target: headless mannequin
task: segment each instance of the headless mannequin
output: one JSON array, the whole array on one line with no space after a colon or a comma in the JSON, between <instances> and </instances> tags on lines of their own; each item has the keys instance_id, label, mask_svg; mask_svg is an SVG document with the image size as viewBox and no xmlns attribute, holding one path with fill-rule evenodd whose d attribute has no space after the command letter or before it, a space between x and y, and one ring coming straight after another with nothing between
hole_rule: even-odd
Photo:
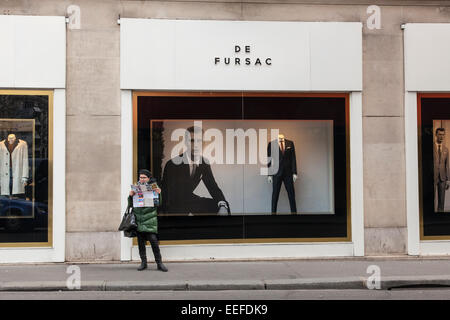
<instances>
[{"instance_id":1,"label":"headless mannequin","mask_svg":"<svg viewBox=\"0 0 450 320\"><path fill-rule=\"evenodd\" d=\"M297 178L297 171L295 149L294 144L292 141L285 139L284 134L279 134L277 141L271 141L268 146L268 157L274 151L271 149L276 148L275 142L278 146L279 157L277 160L276 154L272 156L272 161L279 161L277 172L269 176L268 180L272 185L272 214L276 214L278 201L281 187L284 183L288 196L292 215L297 213L294 184Z\"/></svg>"},{"instance_id":2,"label":"headless mannequin","mask_svg":"<svg viewBox=\"0 0 450 320\"><path fill-rule=\"evenodd\" d=\"M279 134L278 136L278 140L280 148L281 150L281 144L284 144L285 140L285 136L283 134ZM268 176L268 182L271 183L273 182L273 180L272 176ZM293 180L294 184L297 178L297 174L293 174Z\"/></svg>"}]
</instances>

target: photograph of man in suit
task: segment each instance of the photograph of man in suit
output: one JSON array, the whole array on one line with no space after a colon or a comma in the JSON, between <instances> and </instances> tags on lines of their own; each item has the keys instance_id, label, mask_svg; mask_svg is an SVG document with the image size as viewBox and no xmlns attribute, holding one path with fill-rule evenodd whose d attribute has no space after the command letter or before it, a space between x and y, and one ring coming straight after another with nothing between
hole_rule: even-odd
<instances>
[{"instance_id":1,"label":"photograph of man in suit","mask_svg":"<svg viewBox=\"0 0 450 320\"><path fill-rule=\"evenodd\" d=\"M290 140L286 139L283 134L279 134L278 141L274 140L269 143L267 150L268 156L270 160L272 150L278 149L278 170L274 175L269 175L268 180L269 183L273 183L272 200L272 212L273 214L277 212L277 207L281 185L283 181L288 195L291 213L297 213L294 184L297 178L297 167L294 143ZM269 161L269 169L273 164L273 159ZM272 145L274 144L278 144L278 148Z\"/></svg>"},{"instance_id":2,"label":"photograph of man in suit","mask_svg":"<svg viewBox=\"0 0 450 320\"><path fill-rule=\"evenodd\" d=\"M443 143L445 135L445 128L437 128L435 132L436 137L434 145L434 179L435 189L437 193L437 211L441 212L444 211L445 199L445 191L450 187L449 180L449 152L447 147Z\"/></svg>"},{"instance_id":3,"label":"photograph of man in suit","mask_svg":"<svg viewBox=\"0 0 450 320\"><path fill-rule=\"evenodd\" d=\"M221 189L217 186L209 161L202 156L200 146L202 146L203 129L192 126L187 129L185 140L187 151L181 154L177 157L169 160L164 167L162 181L162 190L163 211L166 213L176 213L181 214L216 213L219 215L225 215L230 214L230 208ZM194 192L202 180L211 197L210 198L198 196ZM194 132L201 132L199 139Z\"/></svg>"}]
</instances>

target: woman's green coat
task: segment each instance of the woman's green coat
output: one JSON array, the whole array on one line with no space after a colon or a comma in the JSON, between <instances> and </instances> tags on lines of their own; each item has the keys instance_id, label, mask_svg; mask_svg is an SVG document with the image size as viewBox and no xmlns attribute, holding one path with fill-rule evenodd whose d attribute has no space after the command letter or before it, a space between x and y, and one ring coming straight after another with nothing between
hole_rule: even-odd
<instances>
[{"instance_id":1,"label":"woman's green coat","mask_svg":"<svg viewBox=\"0 0 450 320\"><path fill-rule=\"evenodd\" d=\"M148 232L158 234L157 207L133 207L133 198L130 195L128 198L128 205L133 208L133 211L136 217L136 221L138 226L137 232Z\"/></svg>"}]
</instances>

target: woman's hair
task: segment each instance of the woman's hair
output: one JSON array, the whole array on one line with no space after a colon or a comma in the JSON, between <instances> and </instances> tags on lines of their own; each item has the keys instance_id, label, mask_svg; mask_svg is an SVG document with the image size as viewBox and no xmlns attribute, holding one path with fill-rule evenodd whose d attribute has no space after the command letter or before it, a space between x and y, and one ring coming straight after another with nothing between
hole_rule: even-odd
<instances>
[{"instance_id":1,"label":"woman's hair","mask_svg":"<svg viewBox=\"0 0 450 320\"><path fill-rule=\"evenodd\" d=\"M149 170L145 169L141 169L140 171L139 169L139 175L143 174L147 176L149 178L153 177L152 176L151 172Z\"/></svg>"}]
</instances>

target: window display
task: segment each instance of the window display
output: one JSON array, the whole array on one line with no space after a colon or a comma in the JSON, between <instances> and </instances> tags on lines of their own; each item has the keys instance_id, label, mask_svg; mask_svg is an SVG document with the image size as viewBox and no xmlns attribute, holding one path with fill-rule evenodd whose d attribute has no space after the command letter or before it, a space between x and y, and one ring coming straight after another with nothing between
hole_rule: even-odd
<instances>
[{"instance_id":1,"label":"window display","mask_svg":"<svg viewBox=\"0 0 450 320\"><path fill-rule=\"evenodd\" d=\"M49 160L51 159L49 138L49 107L51 103L51 93L47 92L15 91L0 91L0 246L9 245L13 246L22 244L31 245L48 245L51 240L49 233L50 208L51 204L49 200Z\"/></svg>"},{"instance_id":2,"label":"window display","mask_svg":"<svg viewBox=\"0 0 450 320\"><path fill-rule=\"evenodd\" d=\"M450 121L439 120L433 122L433 131L435 134L435 141L433 147L433 163L434 175L435 197L435 212L450 212L450 206L445 202L446 191L450 188L449 163L449 150L447 146L448 142L445 138L446 130Z\"/></svg>"},{"instance_id":3,"label":"window display","mask_svg":"<svg viewBox=\"0 0 450 320\"><path fill-rule=\"evenodd\" d=\"M237 215L308 213L313 214L334 214L333 199L333 122L328 120L316 121L286 120L282 121L252 120L153 120L149 127L162 139L152 139L152 153L156 155L156 150L161 150L161 159L157 159L161 167L153 166L152 170L160 177L163 188L163 213L174 214ZM278 132L284 132L300 146L297 158L294 142ZM283 184L286 190L280 190ZM274 149L274 157L270 157ZM298 176L297 165L300 169ZM295 193L295 186L299 189Z\"/></svg>"},{"instance_id":4,"label":"window display","mask_svg":"<svg viewBox=\"0 0 450 320\"><path fill-rule=\"evenodd\" d=\"M25 187L28 183L29 177L28 143L24 140L20 139L16 135L26 133L25 128L17 121L10 121L10 125L8 124L8 120L0 120L0 128L6 134L2 134L7 138L0 142L0 162L2 165L0 171L0 194L4 196L13 196L20 197L25 194ZM27 131L31 132L33 129L33 123L31 123L31 128Z\"/></svg>"},{"instance_id":5,"label":"window display","mask_svg":"<svg viewBox=\"0 0 450 320\"><path fill-rule=\"evenodd\" d=\"M440 94L420 94L418 102L419 136L419 167L421 171L421 193L420 197L421 209L421 238L426 240L443 239L450 239L450 196L449 192L450 184L449 146L450 114L450 95Z\"/></svg>"},{"instance_id":6,"label":"window display","mask_svg":"<svg viewBox=\"0 0 450 320\"><path fill-rule=\"evenodd\" d=\"M170 95L165 96L135 93L135 135L137 142L134 167L150 168L155 178L161 182L160 233L161 240L205 240L261 241L266 238L275 241L313 241L317 239L336 241L350 240L349 229L347 153L347 125L348 107L346 95L309 97L298 95L265 96L264 94L251 96L230 93L192 96Z\"/></svg>"}]
</instances>

